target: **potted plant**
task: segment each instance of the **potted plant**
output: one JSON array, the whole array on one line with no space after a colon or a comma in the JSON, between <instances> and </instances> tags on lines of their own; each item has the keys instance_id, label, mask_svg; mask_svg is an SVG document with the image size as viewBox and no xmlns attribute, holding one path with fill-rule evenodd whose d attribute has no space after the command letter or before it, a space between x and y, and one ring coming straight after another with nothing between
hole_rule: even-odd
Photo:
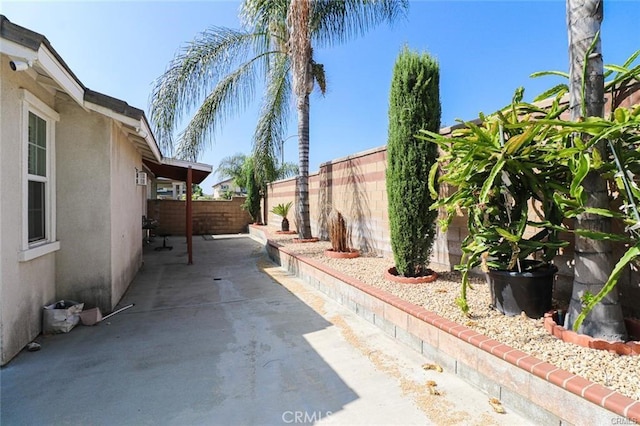
<instances>
[{"instance_id":1,"label":"potted plant","mask_svg":"<svg viewBox=\"0 0 640 426\"><path fill-rule=\"evenodd\" d=\"M344 218L340 212L336 210L332 210L328 218L328 223L329 237L332 248L325 250L325 255L334 258L354 258L359 256L359 251L351 247L351 234Z\"/></svg>"},{"instance_id":2,"label":"potted plant","mask_svg":"<svg viewBox=\"0 0 640 426\"><path fill-rule=\"evenodd\" d=\"M425 139L436 144L442 153L430 176L429 182L433 198L439 197L433 185L438 182L451 192L432 205L432 209L443 209L445 216L440 225L444 232L455 215L468 215L468 234L461 243L462 255L461 263L455 268L463 272L461 295L456 301L466 314L469 309L466 298L469 274L475 268L480 267L486 274L491 293L492 305L499 311L507 315L517 315L524 311L529 317L540 318L550 309L554 277L558 269L550 263L560 248L569 244L558 237L563 229L563 213L553 198L568 193L571 182L571 165L559 160L568 152L562 138L554 137L558 130L550 123L565 110L556 98L547 110L522 101L523 90L518 88L510 106L489 116L480 115L479 124L464 121L449 137L428 131L421 132ZM436 177L436 169L442 173Z\"/></svg>"},{"instance_id":3,"label":"potted plant","mask_svg":"<svg viewBox=\"0 0 640 426\"><path fill-rule=\"evenodd\" d=\"M290 232L289 226L289 222L287 216L289 212L293 202L289 202L285 204L282 203L277 205L272 208L271 212L277 215L282 217L281 226L281 232L285 233Z\"/></svg>"}]
</instances>

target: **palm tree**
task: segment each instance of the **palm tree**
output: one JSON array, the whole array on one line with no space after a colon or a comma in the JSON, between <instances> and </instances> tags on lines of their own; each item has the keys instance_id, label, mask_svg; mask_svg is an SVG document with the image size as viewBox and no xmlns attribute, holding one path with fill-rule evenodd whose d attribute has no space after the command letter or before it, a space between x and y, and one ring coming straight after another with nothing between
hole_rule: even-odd
<instances>
[{"instance_id":1,"label":"palm tree","mask_svg":"<svg viewBox=\"0 0 640 426\"><path fill-rule=\"evenodd\" d=\"M298 207L297 216L300 238L311 237L308 203L309 117L309 96L316 83L323 94L325 90L324 67L314 61L311 46L328 47L345 42L384 22L392 22L407 11L409 0L245 0L241 8L242 30L213 27L199 35L176 55L163 75L156 80L151 97L150 115L163 150L172 154L175 150L178 157L195 160L227 118L244 110L255 97L257 84L264 83L263 103L254 135L254 153L258 169L264 169L260 162L278 154L286 132L294 87L296 94L295 106L298 118L299 136L299 172L297 190ZM175 142L174 135L177 124L195 108L195 113ZM297 15L301 6L306 8L305 15Z\"/></svg>"},{"instance_id":2,"label":"palm tree","mask_svg":"<svg viewBox=\"0 0 640 426\"><path fill-rule=\"evenodd\" d=\"M570 112L572 121L579 121L586 117L604 117L604 78L602 52L599 34L603 17L603 0L566 0L567 22L569 42L570 76ZM612 247L611 242L604 240L593 240L576 234L575 243L575 263L572 295L566 325L571 329L582 308L582 298L588 292L596 295L606 282L613 268ZM582 333L607 340L626 340L627 335L617 292L613 291L589 314L578 331ZM606 181L595 171L591 171L583 182L584 192L587 200L584 206L605 209L609 208L609 197ZM575 228L609 233L612 227L610 218L588 213L583 213L576 218ZM592 148L599 150L603 159L606 155L606 147L604 141ZM578 135L584 139L587 135Z\"/></svg>"},{"instance_id":3,"label":"palm tree","mask_svg":"<svg viewBox=\"0 0 640 426\"><path fill-rule=\"evenodd\" d=\"M216 170L216 175L220 178L232 178L237 186L238 182L242 181L243 177L243 166L247 160L247 156L241 153L237 153L233 155L223 158L220 162Z\"/></svg>"}]
</instances>

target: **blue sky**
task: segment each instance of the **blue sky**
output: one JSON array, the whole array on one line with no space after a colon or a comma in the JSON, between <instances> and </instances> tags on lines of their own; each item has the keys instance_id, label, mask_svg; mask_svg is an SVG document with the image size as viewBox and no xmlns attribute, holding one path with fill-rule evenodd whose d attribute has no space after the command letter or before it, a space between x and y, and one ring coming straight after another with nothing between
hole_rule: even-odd
<instances>
[{"instance_id":1,"label":"blue sky","mask_svg":"<svg viewBox=\"0 0 640 426\"><path fill-rule=\"evenodd\" d=\"M316 60L325 65L329 90L325 97L314 94L311 99L310 170L315 172L323 162L386 144L388 95L394 61L404 44L413 50L426 51L438 59L441 70L442 125L454 124L456 119L473 119L481 112L490 113L508 103L517 87L526 87L525 98L529 100L559 81L550 78L530 79L529 74L543 70L568 70L568 60L564 0L541 1L412 1L407 18L398 22L391 28L383 26L342 46L314 51ZM45 35L85 86L125 101L148 112L148 101L153 81L163 73L168 63L182 45L210 26L239 28L238 1L167 2L163 1L73 2L4 1L0 2L0 12L13 22ZM606 63L620 64L633 52L640 48L640 0L604 0L604 20L602 30L603 55ZM226 123L199 161L217 167L220 159L238 152L249 153L259 105L259 97L254 106ZM285 141L285 160L297 163L297 139L293 137ZM202 185L205 193L211 193L211 187L219 178L211 175ZM295 115L291 116L288 136L296 133Z\"/></svg>"}]
</instances>

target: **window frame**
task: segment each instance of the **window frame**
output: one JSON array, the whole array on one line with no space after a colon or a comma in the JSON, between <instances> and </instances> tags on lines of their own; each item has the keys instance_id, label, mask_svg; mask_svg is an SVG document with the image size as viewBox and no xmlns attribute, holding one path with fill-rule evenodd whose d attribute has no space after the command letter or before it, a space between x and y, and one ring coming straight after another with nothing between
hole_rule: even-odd
<instances>
[{"instance_id":1,"label":"window frame","mask_svg":"<svg viewBox=\"0 0 640 426\"><path fill-rule=\"evenodd\" d=\"M22 232L21 251L19 255L19 261L28 261L60 249L60 244L56 237L56 185L55 156L55 125L60 119L59 114L26 89L21 89L22 111L21 135L20 139L22 156L21 160L22 200ZM46 145L45 176L29 174L29 117L30 113L46 122ZM45 227L44 238L33 242L29 242L29 181L44 182L44 206L45 212L44 217Z\"/></svg>"}]
</instances>

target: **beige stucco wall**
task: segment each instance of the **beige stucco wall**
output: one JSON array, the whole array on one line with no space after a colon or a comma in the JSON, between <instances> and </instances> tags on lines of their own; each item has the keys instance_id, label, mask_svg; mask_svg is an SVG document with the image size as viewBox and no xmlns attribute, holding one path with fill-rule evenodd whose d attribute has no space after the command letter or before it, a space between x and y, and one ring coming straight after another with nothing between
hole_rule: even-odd
<instances>
[{"instance_id":1,"label":"beige stucco wall","mask_svg":"<svg viewBox=\"0 0 640 426\"><path fill-rule=\"evenodd\" d=\"M59 95L58 100L58 109L61 116L57 131L57 169L58 183L57 200L58 222L58 237L62 245L56 260L57 271L56 276L58 297L84 302L88 306L98 306L103 310L111 308L111 296L110 285L111 281L110 218L110 148L111 120L98 113L86 111L65 95Z\"/></svg>"},{"instance_id":2,"label":"beige stucco wall","mask_svg":"<svg viewBox=\"0 0 640 426\"><path fill-rule=\"evenodd\" d=\"M84 302L86 306L98 306L105 312L110 312L125 292L142 263L143 232L141 228L141 217L146 210L146 187L135 185L135 168L142 170L141 155L113 119L81 107L67 96L45 88L36 83L34 71L14 72L10 70L7 57L2 56L0 66L0 216L0 332L1 364L5 364L41 332L42 306L60 299L68 299ZM23 152L21 87L26 89L61 116L55 127L55 175L56 233L61 249L28 261L19 261L23 228Z\"/></svg>"},{"instance_id":3,"label":"beige stucco wall","mask_svg":"<svg viewBox=\"0 0 640 426\"><path fill-rule=\"evenodd\" d=\"M135 180L136 169L142 171L142 163L141 156L114 122L111 127L110 162L110 203L111 227L110 231L111 285L111 307L115 306L122 296L142 264L142 250L143 240L142 217L145 213L146 197L146 187L136 185Z\"/></svg>"},{"instance_id":4,"label":"beige stucco wall","mask_svg":"<svg viewBox=\"0 0 640 426\"><path fill-rule=\"evenodd\" d=\"M88 307L98 306L103 312L110 312L123 295L142 263L142 249L143 235L141 220L146 204L146 187L135 185L135 169L142 170L141 156L135 149L122 130L113 120L95 112L86 111L62 95L59 100L61 118L58 131L60 141L58 149L58 237L64 245L57 257L57 294L62 297L82 302Z\"/></svg>"},{"instance_id":5,"label":"beige stucco wall","mask_svg":"<svg viewBox=\"0 0 640 426\"><path fill-rule=\"evenodd\" d=\"M20 130L22 123L22 102L20 98L20 88L25 88L50 107L56 109L55 100L53 94L38 86L26 72L14 72L10 70L7 57L2 55L0 63L0 162L0 218L0 254L0 329L1 364L5 364L27 344L38 335L41 329L41 307L55 298L55 253L50 253L27 262L19 262L18 256L21 249L23 192L22 147L22 136Z\"/></svg>"}]
</instances>

